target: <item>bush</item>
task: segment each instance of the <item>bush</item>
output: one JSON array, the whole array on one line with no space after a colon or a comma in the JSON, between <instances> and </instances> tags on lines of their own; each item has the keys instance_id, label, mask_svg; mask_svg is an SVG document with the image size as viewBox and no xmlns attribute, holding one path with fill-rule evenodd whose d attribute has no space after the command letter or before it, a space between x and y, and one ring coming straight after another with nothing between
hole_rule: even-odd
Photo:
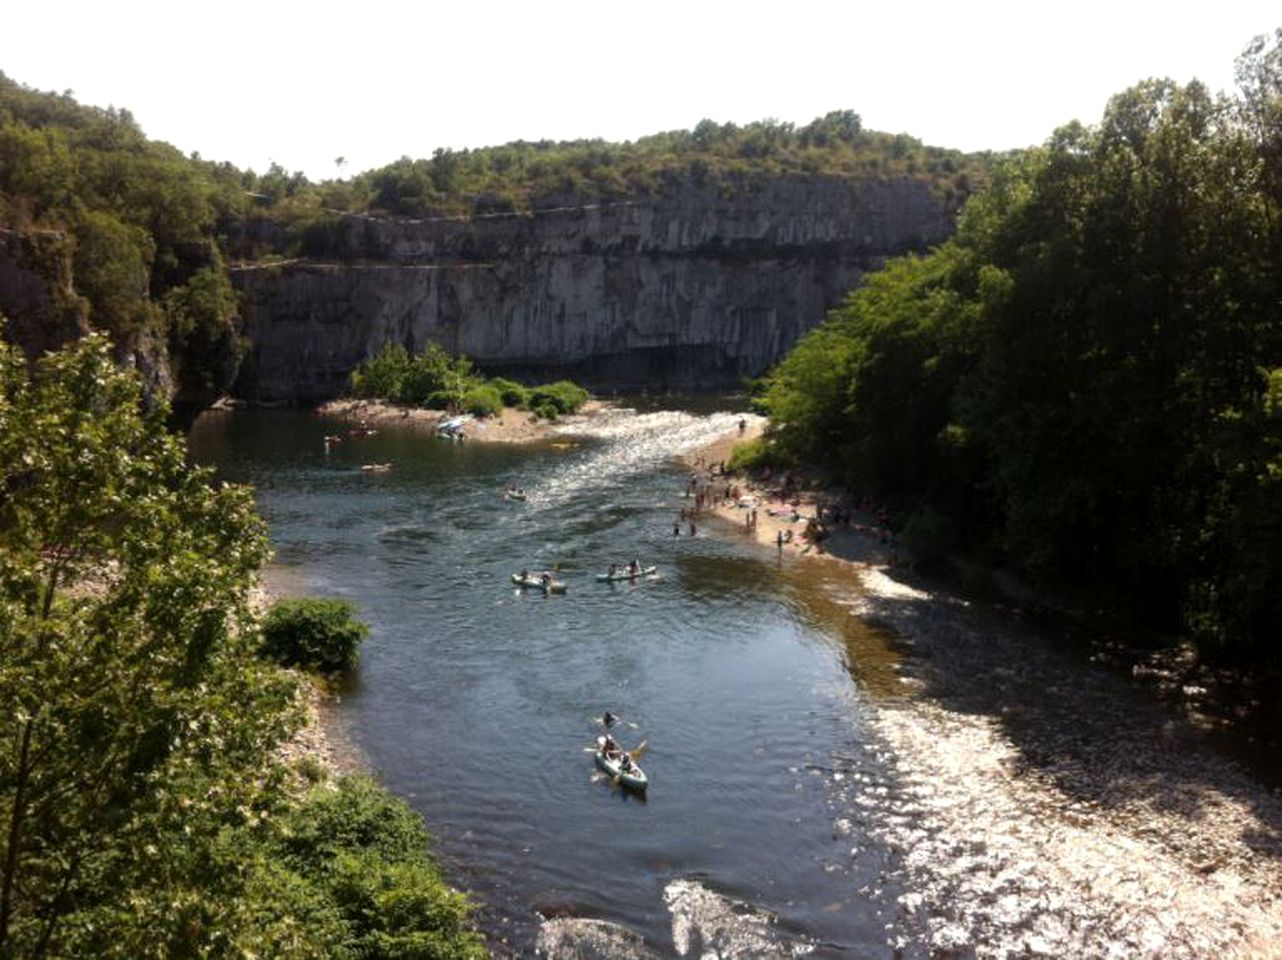
<instances>
[{"instance_id":1,"label":"bush","mask_svg":"<svg viewBox=\"0 0 1282 960\"><path fill-rule=\"evenodd\" d=\"M287 666L296 666L328 672L341 671L353 667L359 658L359 646L368 633L368 627L354 618L355 606L350 601L335 599L298 598L278 601L272 607L263 622L261 652Z\"/></svg>"},{"instance_id":2,"label":"bush","mask_svg":"<svg viewBox=\"0 0 1282 960\"><path fill-rule=\"evenodd\" d=\"M389 344L378 354L358 367L351 375L352 393L358 398L394 398L400 395L406 377L410 371L412 361L407 351L399 345Z\"/></svg>"},{"instance_id":3,"label":"bush","mask_svg":"<svg viewBox=\"0 0 1282 960\"><path fill-rule=\"evenodd\" d=\"M564 380L532 388L529 399L530 408L538 412L539 407L553 406L558 414L566 414L576 412L590 397L589 392L573 382Z\"/></svg>"},{"instance_id":4,"label":"bush","mask_svg":"<svg viewBox=\"0 0 1282 960\"><path fill-rule=\"evenodd\" d=\"M500 413L504 405L500 393L491 385L476 385L465 392L462 398L461 407L467 412L477 416L493 416Z\"/></svg>"},{"instance_id":5,"label":"bush","mask_svg":"<svg viewBox=\"0 0 1282 960\"><path fill-rule=\"evenodd\" d=\"M556 403L548 399L537 400L531 400L529 409L538 417L549 420L556 420L559 414Z\"/></svg>"},{"instance_id":6,"label":"bush","mask_svg":"<svg viewBox=\"0 0 1282 960\"><path fill-rule=\"evenodd\" d=\"M317 930L316 942L329 948L324 955L370 958L450 957L465 960L486 956L480 938L468 925L470 905L466 897L449 889L429 854L429 833L417 813L366 777L341 777L333 789L324 787L311 789L297 806L283 814L281 828L250 862L268 865L257 885L267 913L278 925L291 921L303 926L298 938L307 944L310 931Z\"/></svg>"},{"instance_id":7,"label":"bush","mask_svg":"<svg viewBox=\"0 0 1282 960\"><path fill-rule=\"evenodd\" d=\"M498 391L504 405L511 407L526 407L529 401L530 393L528 388L514 381L505 378L497 377L489 380L489 385Z\"/></svg>"},{"instance_id":8,"label":"bush","mask_svg":"<svg viewBox=\"0 0 1282 960\"><path fill-rule=\"evenodd\" d=\"M437 390L426 396L421 402L421 406L428 409L445 410L460 406L463 398L460 392L452 390Z\"/></svg>"},{"instance_id":9,"label":"bush","mask_svg":"<svg viewBox=\"0 0 1282 960\"><path fill-rule=\"evenodd\" d=\"M747 471L784 466L784 460L776 449L762 436L734 445L729 458L726 463L726 470L732 472Z\"/></svg>"}]
</instances>

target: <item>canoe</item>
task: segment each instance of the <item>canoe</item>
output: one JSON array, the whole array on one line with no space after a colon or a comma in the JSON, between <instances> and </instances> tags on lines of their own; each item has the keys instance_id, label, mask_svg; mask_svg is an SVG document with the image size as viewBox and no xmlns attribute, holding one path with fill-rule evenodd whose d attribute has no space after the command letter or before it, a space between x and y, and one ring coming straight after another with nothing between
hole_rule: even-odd
<instances>
[{"instance_id":1,"label":"canoe","mask_svg":"<svg viewBox=\"0 0 1282 960\"><path fill-rule=\"evenodd\" d=\"M605 573L596 575L596 581L607 582L627 580L631 580L651 575L657 573L657 566L653 565L648 567L642 568L638 573L630 573L625 569L617 571L613 574Z\"/></svg>"},{"instance_id":2,"label":"canoe","mask_svg":"<svg viewBox=\"0 0 1282 960\"><path fill-rule=\"evenodd\" d=\"M438 423L437 427L438 431L447 432L452 432L457 430L472 420L474 416L465 414L448 419Z\"/></svg>"},{"instance_id":3,"label":"canoe","mask_svg":"<svg viewBox=\"0 0 1282 960\"><path fill-rule=\"evenodd\" d=\"M625 773L620 770L618 758L607 758L603 751L605 740L604 736L598 736L596 745L595 760L597 766L613 778L617 778L618 782L625 786L638 791L645 790L648 784L648 778L642 769L634 763L630 772Z\"/></svg>"},{"instance_id":4,"label":"canoe","mask_svg":"<svg viewBox=\"0 0 1282 960\"><path fill-rule=\"evenodd\" d=\"M542 589L545 593L560 594L566 593L566 586L564 582L553 580L545 585L540 576L534 575L523 577L519 574L512 574L512 581L517 585L524 588Z\"/></svg>"}]
</instances>

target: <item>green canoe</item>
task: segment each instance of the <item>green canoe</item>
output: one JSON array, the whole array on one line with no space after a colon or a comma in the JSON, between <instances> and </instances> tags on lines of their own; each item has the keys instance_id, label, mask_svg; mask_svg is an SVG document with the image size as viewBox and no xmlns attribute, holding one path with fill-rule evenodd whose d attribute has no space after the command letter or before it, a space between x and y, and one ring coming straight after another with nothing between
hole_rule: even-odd
<instances>
[{"instance_id":1,"label":"green canoe","mask_svg":"<svg viewBox=\"0 0 1282 960\"><path fill-rule=\"evenodd\" d=\"M604 752L605 737L597 737L595 759L597 766L624 786L638 791L645 790L648 785L648 778L642 769L634 763L629 771L624 773L621 769L619 757L608 758Z\"/></svg>"}]
</instances>

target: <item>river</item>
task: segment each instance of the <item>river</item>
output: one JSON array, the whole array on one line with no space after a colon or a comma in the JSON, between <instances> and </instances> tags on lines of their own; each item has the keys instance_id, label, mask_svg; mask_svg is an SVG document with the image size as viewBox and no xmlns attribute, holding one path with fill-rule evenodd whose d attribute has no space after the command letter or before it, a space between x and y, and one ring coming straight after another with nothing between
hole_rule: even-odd
<instances>
[{"instance_id":1,"label":"river","mask_svg":"<svg viewBox=\"0 0 1282 960\"><path fill-rule=\"evenodd\" d=\"M481 900L480 920L497 954L529 955L550 918L590 918L659 956L1012 956L1128 942L1130 927L1080 928L1076 874L1047 880L1038 800L1012 788L1000 728L971 705L963 715L934 717L911 696L922 683L868 616L906 632L904 607L861 596L858 582L825 564L781 558L720 528L672 536L685 478L674 457L732 429L735 413L607 412L577 434L529 446L446 442L414 429L394 428L325 449L322 438L341 425L301 411L257 411L205 416L192 433L192 455L229 479L253 483L277 553L273 576L310 595L348 597L371 628L359 670L336 710L347 737L384 784L424 814L451 880ZM650 790L639 798L596 773L590 750L606 708L624 719L615 732L626 747L645 739ZM522 568L554 568L569 587L564 597L515 590L509 575ZM633 558L660 566L657 578L615 585L594 582L593 573ZM1104 846L1080 866L1085 877L1124 852ZM1022 845L974 849L985 831L1017 838ZM1009 873L1001 888L974 887L971 874ZM1048 906L1044 891L1055 882L1073 888L1063 903ZM1168 955L1198 955L1202 940L1155 942L1185 947ZM501 496L509 484L530 491L525 503ZM360 470L369 461L393 464L386 474ZM963 853L979 865L959 870Z\"/></svg>"}]
</instances>

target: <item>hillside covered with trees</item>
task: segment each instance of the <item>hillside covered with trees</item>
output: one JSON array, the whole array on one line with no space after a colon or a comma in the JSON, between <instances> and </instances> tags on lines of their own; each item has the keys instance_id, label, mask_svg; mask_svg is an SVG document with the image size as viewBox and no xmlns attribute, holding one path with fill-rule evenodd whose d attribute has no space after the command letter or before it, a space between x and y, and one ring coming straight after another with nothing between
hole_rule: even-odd
<instances>
[{"instance_id":1,"label":"hillside covered with trees","mask_svg":"<svg viewBox=\"0 0 1282 960\"><path fill-rule=\"evenodd\" d=\"M89 327L110 332L122 354L166 349L177 385L199 400L225 388L244 348L235 331L236 298L227 274L227 262L298 252L310 230L345 212L423 216L467 216L655 194L686 183L718 187L730 195L750 189L764 178L811 177L867 178L910 177L926 179L951 205L958 206L982 178L991 158L924 146L911 137L864 130L857 113L837 111L802 127L767 120L742 126L704 121L690 131L672 131L621 144L595 140L510 144L473 150L438 150L431 159L402 158L384 167L317 184L275 165L261 174L183 154L166 144L147 139L129 110L81 106L71 95L34 91L0 74L0 228L27 238L22 266L45 277L56 299L35 322L63 330Z\"/></svg>"},{"instance_id":2,"label":"hillside covered with trees","mask_svg":"<svg viewBox=\"0 0 1282 960\"><path fill-rule=\"evenodd\" d=\"M864 130L860 117L852 111L836 111L803 126L770 120L741 125L703 120L692 130L669 131L621 144L598 140L519 142L473 150L437 150L431 159L403 159L357 176L345 183L323 186L321 196L328 206L409 215L520 212L547 205L589 202L662 193L668 187L688 183L716 186L730 193L750 188L755 179L769 177L879 178L904 176L928 178L946 198L961 202L982 177L990 158L925 146L912 137Z\"/></svg>"},{"instance_id":3,"label":"hillside covered with trees","mask_svg":"<svg viewBox=\"0 0 1282 960\"><path fill-rule=\"evenodd\" d=\"M1099 601L1164 629L1192 635L1207 652L1276 660L1282 616L1282 35L1257 40L1238 61L1239 93L1215 98L1202 85L1149 80L1113 97L1097 126L1066 125L1040 147L1008 160L964 210L956 237L926 256L899 259L871 278L767 376L761 400L772 418L771 455L827 463L856 488L891 499L904 517L904 537L924 560L965 551L994 564L1009 564L1038 584L1088 588Z\"/></svg>"}]
</instances>

